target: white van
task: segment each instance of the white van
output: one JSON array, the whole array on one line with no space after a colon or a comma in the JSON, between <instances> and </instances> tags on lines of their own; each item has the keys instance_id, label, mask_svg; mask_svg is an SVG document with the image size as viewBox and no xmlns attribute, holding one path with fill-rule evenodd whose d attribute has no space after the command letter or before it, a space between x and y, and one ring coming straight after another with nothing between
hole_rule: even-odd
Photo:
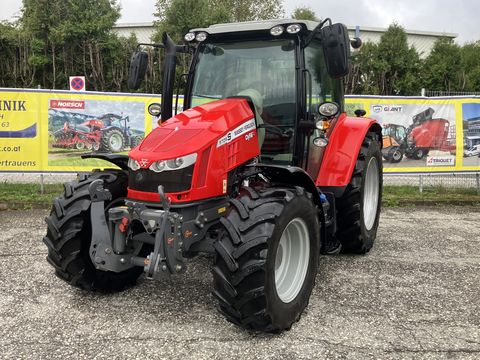
<instances>
[{"instance_id":1,"label":"white van","mask_svg":"<svg viewBox=\"0 0 480 360\"><path fill-rule=\"evenodd\" d=\"M466 149L464 151L464 156L467 157L473 156L480 155L480 144L477 144L477 145L470 147L472 148Z\"/></svg>"}]
</instances>

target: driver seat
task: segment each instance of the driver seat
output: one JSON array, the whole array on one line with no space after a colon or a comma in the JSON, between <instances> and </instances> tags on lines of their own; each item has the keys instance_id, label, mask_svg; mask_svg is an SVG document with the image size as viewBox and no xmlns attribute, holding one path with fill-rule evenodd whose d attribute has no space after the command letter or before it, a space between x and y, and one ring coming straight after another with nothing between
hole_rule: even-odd
<instances>
[{"instance_id":1,"label":"driver seat","mask_svg":"<svg viewBox=\"0 0 480 360\"><path fill-rule=\"evenodd\" d=\"M259 91L251 88L242 91L238 93L238 96L244 96L249 97L252 101L254 105L255 109L255 116L257 127L257 132L259 144L260 148L262 148L265 138L265 134L266 128L258 128L258 126L265 124L261 116L263 110L263 98Z\"/></svg>"}]
</instances>

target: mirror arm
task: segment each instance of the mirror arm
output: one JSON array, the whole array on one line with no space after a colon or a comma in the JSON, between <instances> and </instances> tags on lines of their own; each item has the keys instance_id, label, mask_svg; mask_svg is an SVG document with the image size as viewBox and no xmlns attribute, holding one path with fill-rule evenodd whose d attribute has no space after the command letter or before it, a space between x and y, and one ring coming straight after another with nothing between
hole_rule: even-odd
<instances>
[{"instance_id":1,"label":"mirror arm","mask_svg":"<svg viewBox=\"0 0 480 360\"><path fill-rule=\"evenodd\" d=\"M303 47L307 47L309 45L316 35L327 22L328 22L330 26L332 23L331 19L330 18L326 18L326 19L319 23L306 38Z\"/></svg>"},{"instance_id":2,"label":"mirror arm","mask_svg":"<svg viewBox=\"0 0 480 360\"><path fill-rule=\"evenodd\" d=\"M178 53L190 53L193 48L192 46L188 45L175 45L175 51ZM150 43L140 43L138 44L137 45L136 50L139 51L141 46L145 46L162 49L165 49L165 45L164 44Z\"/></svg>"}]
</instances>

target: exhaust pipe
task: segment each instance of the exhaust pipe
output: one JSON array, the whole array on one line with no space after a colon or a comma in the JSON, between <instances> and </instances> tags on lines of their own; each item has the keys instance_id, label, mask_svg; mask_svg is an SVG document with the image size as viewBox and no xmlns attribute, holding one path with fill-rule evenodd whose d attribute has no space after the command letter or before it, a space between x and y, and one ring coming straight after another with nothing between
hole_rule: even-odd
<instances>
[{"instance_id":1,"label":"exhaust pipe","mask_svg":"<svg viewBox=\"0 0 480 360\"><path fill-rule=\"evenodd\" d=\"M164 76L162 88L161 118L162 122L172 117L173 111L173 93L175 77L176 67L176 45L170 37L165 31L162 36L162 42L164 46L165 50L165 59Z\"/></svg>"}]
</instances>

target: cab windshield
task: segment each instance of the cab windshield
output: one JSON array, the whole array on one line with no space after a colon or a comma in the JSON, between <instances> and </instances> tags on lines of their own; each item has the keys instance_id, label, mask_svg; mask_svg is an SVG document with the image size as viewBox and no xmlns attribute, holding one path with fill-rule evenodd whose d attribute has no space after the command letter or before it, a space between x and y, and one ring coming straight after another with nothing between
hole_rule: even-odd
<instances>
[{"instance_id":1,"label":"cab windshield","mask_svg":"<svg viewBox=\"0 0 480 360\"><path fill-rule=\"evenodd\" d=\"M191 96L191 105L196 106L208 102L233 96L249 96L255 104L258 133L263 160L275 160L274 162L290 162L293 154L293 134L295 130L296 104L296 78L295 45L293 40L263 40L207 44L202 44L199 50L199 57L196 65Z\"/></svg>"}]
</instances>

